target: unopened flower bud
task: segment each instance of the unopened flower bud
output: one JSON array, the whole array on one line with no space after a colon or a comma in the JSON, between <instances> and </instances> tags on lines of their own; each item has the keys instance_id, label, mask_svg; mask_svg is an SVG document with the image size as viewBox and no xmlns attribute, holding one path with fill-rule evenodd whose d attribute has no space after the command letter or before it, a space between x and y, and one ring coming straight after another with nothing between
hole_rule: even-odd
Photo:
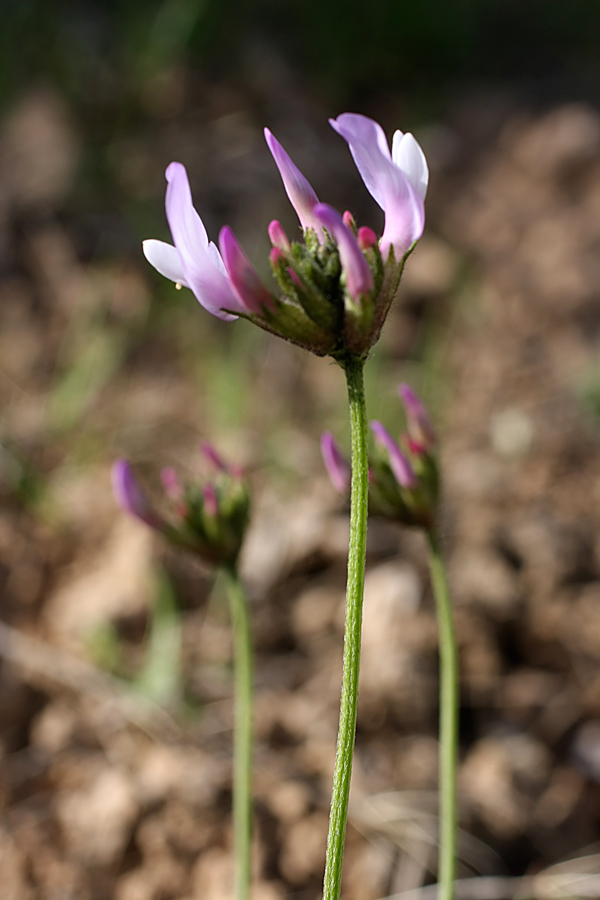
<instances>
[{"instance_id":1,"label":"unopened flower bud","mask_svg":"<svg viewBox=\"0 0 600 900\"><path fill-rule=\"evenodd\" d=\"M428 411L416 393L407 384L403 383L397 388L404 407L407 421L408 436L415 451L427 452L435 445L436 437Z\"/></svg>"},{"instance_id":2,"label":"unopened flower bud","mask_svg":"<svg viewBox=\"0 0 600 900\"><path fill-rule=\"evenodd\" d=\"M154 508L138 482L129 463L124 460L117 460L114 464L112 470L112 481L113 491L118 504L122 509L149 526L158 531L164 531L166 523Z\"/></svg>"},{"instance_id":3,"label":"unopened flower bud","mask_svg":"<svg viewBox=\"0 0 600 900\"><path fill-rule=\"evenodd\" d=\"M383 425L376 420L371 423L371 428L375 436L376 441L385 448L388 454L390 467L399 485L404 488L411 488L417 483L417 479L410 463Z\"/></svg>"},{"instance_id":4,"label":"unopened flower bud","mask_svg":"<svg viewBox=\"0 0 600 900\"><path fill-rule=\"evenodd\" d=\"M175 471L172 467L166 467L161 470L161 481L166 494L175 499L180 498L183 494L183 490L178 477Z\"/></svg>"},{"instance_id":5,"label":"unopened flower bud","mask_svg":"<svg viewBox=\"0 0 600 900\"><path fill-rule=\"evenodd\" d=\"M157 512L144 493L127 462L119 459L113 467L113 488L117 501L122 508L162 534L174 545L195 553L213 566L229 566L234 564L239 553L249 518L249 496L238 467L228 466L211 444L203 444L202 450L217 472L216 480L202 485L193 483L182 486L173 470L169 468L162 470L161 477L166 496L171 502L171 513L164 517Z\"/></svg>"},{"instance_id":6,"label":"unopened flower bud","mask_svg":"<svg viewBox=\"0 0 600 900\"><path fill-rule=\"evenodd\" d=\"M230 467L218 452L212 443L208 442L203 442L200 446L200 450L209 462L218 470L225 473L230 471Z\"/></svg>"},{"instance_id":7,"label":"unopened flower bud","mask_svg":"<svg viewBox=\"0 0 600 900\"><path fill-rule=\"evenodd\" d=\"M268 227L268 233L270 241L274 248L278 248L283 251L289 252L291 245L283 227L278 220L272 220Z\"/></svg>"},{"instance_id":8,"label":"unopened flower bud","mask_svg":"<svg viewBox=\"0 0 600 900\"><path fill-rule=\"evenodd\" d=\"M321 448L323 460L330 479L334 487L339 493L343 495L347 494L350 489L351 479L351 469L350 465L340 450L331 432L323 432L321 439Z\"/></svg>"},{"instance_id":9,"label":"unopened flower bud","mask_svg":"<svg viewBox=\"0 0 600 900\"><path fill-rule=\"evenodd\" d=\"M204 501L204 507L208 514L212 516L216 516L218 512L218 500L216 490L213 484L208 483L202 486L202 490Z\"/></svg>"},{"instance_id":10,"label":"unopened flower bud","mask_svg":"<svg viewBox=\"0 0 600 900\"><path fill-rule=\"evenodd\" d=\"M343 222L350 231L356 236L357 230L356 222L353 215L349 210L345 210L342 217Z\"/></svg>"},{"instance_id":11,"label":"unopened flower bud","mask_svg":"<svg viewBox=\"0 0 600 900\"><path fill-rule=\"evenodd\" d=\"M361 250L365 251L372 247L378 246L378 241L377 236L373 230L367 226L363 226L358 229L357 238L357 242Z\"/></svg>"},{"instance_id":12,"label":"unopened flower bud","mask_svg":"<svg viewBox=\"0 0 600 900\"><path fill-rule=\"evenodd\" d=\"M219 246L229 279L240 301L250 312L260 314L265 310L275 310L274 299L262 282L254 267L242 249L233 232L229 226L225 226L221 231L219 237Z\"/></svg>"},{"instance_id":13,"label":"unopened flower bud","mask_svg":"<svg viewBox=\"0 0 600 900\"><path fill-rule=\"evenodd\" d=\"M436 516L439 486L437 463L434 456L415 448L410 440L403 439L403 449L397 444L381 423L372 421L371 427L375 436L376 442L383 451L376 454L371 461L369 477L370 500L373 511L410 526L418 526L428 529L432 527Z\"/></svg>"}]
</instances>

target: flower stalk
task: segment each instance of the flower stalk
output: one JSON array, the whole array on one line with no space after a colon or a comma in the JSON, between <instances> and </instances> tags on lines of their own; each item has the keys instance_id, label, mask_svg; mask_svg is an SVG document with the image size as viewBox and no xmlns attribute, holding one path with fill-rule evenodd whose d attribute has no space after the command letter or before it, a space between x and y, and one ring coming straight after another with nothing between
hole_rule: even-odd
<instances>
[{"instance_id":1,"label":"flower stalk","mask_svg":"<svg viewBox=\"0 0 600 900\"><path fill-rule=\"evenodd\" d=\"M224 567L233 631L234 655L234 682L235 686L234 717L233 819L234 829L234 854L236 862L235 885L235 897L239 900L248 900L251 881L252 794L251 786L252 754L253 663L253 648L247 599L235 565Z\"/></svg>"},{"instance_id":2,"label":"flower stalk","mask_svg":"<svg viewBox=\"0 0 600 900\"><path fill-rule=\"evenodd\" d=\"M429 547L429 565L438 621L440 669L439 779L440 814L439 865L439 900L453 900L456 865L457 807L458 710L459 706L458 655L453 622L451 600L436 525L440 483L436 450L437 440L427 409L412 389L407 384L401 384L398 391L405 409L406 431L397 443L380 422L371 422L376 445L374 454L369 462L368 485L370 510L404 525L422 529L427 536ZM334 487L342 494L346 494L349 486L349 466L331 433L327 432L322 436L323 459ZM352 516L356 516L355 493L360 477L354 470L354 459L363 451L356 446L353 430ZM337 900L339 893L339 880L325 896L328 900ZM333 871L337 863L341 870L341 859L330 861L328 849L328 863ZM349 575L348 603L350 608L351 580ZM354 625L347 625L347 641ZM351 524L351 547L355 532ZM338 747L338 761L340 756L341 738ZM342 706L346 702L343 687ZM343 674L346 680L346 661Z\"/></svg>"},{"instance_id":3,"label":"flower stalk","mask_svg":"<svg viewBox=\"0 0 600 900\"><path fill-rule=\"evenodd\" d=\"M439 636L440 676L439 751L439 796L440 800L439 859L438 870L439 900L453 900L456 865L457 821L457 789L456 780L457 770L459 725L458 718L458 653L452 615L451 600L437 532L432 528L427 531L429 547L429 566L436 606Z\"/></svg>"},{"instance_id":4,"label":"flower stalk","mask_svg":"<svg viewBox=\"0 0 600 900\"><path fill-rule=\"evenodd\" d=\"M115 462L112 472L113 488L118 503L122 509L158 532L172 545L194 554L215 570L225 576L233 632L234 710L233 818L234 824L235 888L236 900L249 900L251 881L252 790L251 776L252 754L253 650L247 598L238 573L237 563L249 518L250 497L239 466L227 464L211 444L205 443L201 449L215 474L213 480L203 483L181 484L174 470L167 468L161 474L165 498L172 509L164 515L156 509L138 481L129 463L122 459Z\"/></svg>"},{"instance_id":5,"label":"flower stalk","mask_svg":"<svg viewBox=\"0 0 600 900\"><path fill-rule=\"evenodd\" d=\"M367 451L367 422L363 374L364 360L356 357L349 357L344 364L348 393L352 448L351 509L346 600L346 611L342 683L339 724L331 803L325 867L323 900L338 900L341 889L342 869L356 726L357 712L366 546L369 478Z\"/></svg>"}]
</instances>

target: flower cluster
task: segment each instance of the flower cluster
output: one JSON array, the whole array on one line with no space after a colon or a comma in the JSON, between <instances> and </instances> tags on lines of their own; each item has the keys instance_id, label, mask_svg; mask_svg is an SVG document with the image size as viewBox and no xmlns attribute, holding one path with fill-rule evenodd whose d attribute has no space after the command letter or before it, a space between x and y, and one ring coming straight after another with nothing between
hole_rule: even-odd
<instances>
[{"instance_id":1,"label":"flower cluster","mask_svg":"<svg viewBox=\"0 0 600 900\"><path fill-rule=\"evenodd\" d=\"M369 462L369 484L370 506L373 512L395 520L407 525L431 528L434 523L439 492L439 475L435 452L436 448L436 439L429 415L424 405L412 389L407 384L400 384L399 393L405 410L407 430L397 443L379 421L372 421L371 428L375 439L376 449ZM339 449L331 432L325 432L321 440L322 455L329 476L335 488L343 495L350 490L351 471L349 464Z\"/></svg>"},{"instance_id":2,"label":"flower cluster","mask_svg":"<svg viewBox=\"0 0 600 900\"><path fill-rule=\"evenodd\" d=\"M341 215L333 207L320 202L314 190L270 131L265 129L266 141L278 168L288 196L303 229L303 241L290 241L279 221L272 221L268 229L271 244L270 263L279 291L270 290L263 283L228 225L220 230L218 247L210 241L202 221L194 208L186 169L179 163L171 163L167 169L166 213L174 245L147 239L142 246L147 259L163 276L191 289L201 304L212 314L227 321L241 315L266 330L318 354L340 359L350 354L364 356L378 338L398 285L404 263L423 231L428 171L424 154L412 135L395 131L391 152L381 125L362 115L346 113L329 122L339 135L345 139L365 185L385 214L384 229L380 241L370 227L358 227L349 211Z\"/></svg>"},{"instance_id":3,"label":"flower cluster","mask_svg":"<svg viewBox=\"0 0 600 900\"><path fill-rule=\"evenodd\" d=\"M249 495L238 468L225 463L212 445L204 443L202 450L215 472L214 480L203 484L193 483L182 485L172 467L161 471L162 484L172 509L167 518L157 510L141 487L129 463L122 459L114 463L112 471L113 490L118 503L124 510L160 533L173 545L184 548L198 555L212 566L229 566L236 563L249 519Z\"/></svg>"}]
</instances>

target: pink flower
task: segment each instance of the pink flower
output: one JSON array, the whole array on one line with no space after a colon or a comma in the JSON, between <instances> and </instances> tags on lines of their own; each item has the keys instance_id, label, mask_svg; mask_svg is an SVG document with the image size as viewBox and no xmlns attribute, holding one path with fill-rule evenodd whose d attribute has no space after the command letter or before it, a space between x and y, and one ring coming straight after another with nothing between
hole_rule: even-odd
<instances>
[{"instance_id":1,"label":"pink flower","mask_svg":"<svg viewBox=\"0 0 600 900\"><path fill-rule=\"evenodd\" d=\"M248 312L248 307L232 283L220 253L215 244L209 241L205 227L193 204L187 173L183 164L172 162L167 169L166 213L175 246L153 239L143 241L143 251L149 262L164 276L185 287L189 287L203 307L213 315L226 320L235 319L237 313ZM245 271L240 280L242 287L249 276ZM251 297L251 291L243 291L244 298Z\"/></svg>"},{"instance_id":2,"label":"pink flower","mask_svg":"<svg viewBox=\"0 0 600 900\"><path fill-rule=\"evenodd\" d=\"M401 259L422 235L425 221L424 203L428 182L428 169L425 157L419 145L412 135L396 131L393 137L391 153L382 127L376 122L362 115L351 113L345 113L330 121L331 125L347 142L356 165L367 189L385 213L385 224L380 246L382 257L386 260L393 246L396 262Z\"/></svg>"}]
</instances>

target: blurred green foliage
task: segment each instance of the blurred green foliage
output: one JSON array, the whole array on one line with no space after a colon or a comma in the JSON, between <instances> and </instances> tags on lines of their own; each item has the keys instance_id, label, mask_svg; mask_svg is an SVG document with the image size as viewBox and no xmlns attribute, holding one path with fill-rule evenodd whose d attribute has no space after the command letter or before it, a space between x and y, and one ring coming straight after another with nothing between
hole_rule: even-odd
<instances>
[{"instance_id":1,"label":"blurred green foliage","mask_svg":"<svg viewBox=\"0 0 600 900\"><path fill-rule=\"evenodd\" d=\"M527 4L516 0L429 0L419 3L402 0L373 0L368 4L331 0L304 0L302 7L271 0L144 0L30 0L5 6L0 37L0 103L6 103L31 79L51 78L88 108L123 99L154 71L185 62L215 76L234 76L246 67L249 47L268 47L286 59L308 81L325 92L335 91L337 101L357 102L362 94L401 89L420 97L443 96L455 80L541 78L593 81L600 55L600 5L592 0L528 0Z\"/></svg>"}]
</instances>

